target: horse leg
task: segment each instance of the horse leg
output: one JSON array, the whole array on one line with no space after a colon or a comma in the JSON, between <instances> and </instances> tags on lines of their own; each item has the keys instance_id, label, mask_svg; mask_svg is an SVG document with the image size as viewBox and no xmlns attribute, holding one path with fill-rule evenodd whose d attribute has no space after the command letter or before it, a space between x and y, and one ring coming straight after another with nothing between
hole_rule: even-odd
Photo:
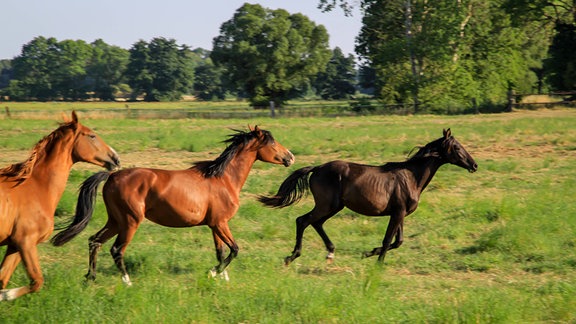
<instances>
[{"instance_id":1,"label":"horse leg","mask_svg":"<svg viewBox=\"0 0 576 324\"><path fill-rule=\"evenodd\" d=\"M112 230L109 221L103 228L94 235L89 238L89 267L88 272L85 276L86 279L94 281L96 278L96 270L97 256L100 249L103 244L119 232L116 230Z\"/></svg>"},{"instance_id":2,"label":"horse leg","mask_svg":"<svg viewBox=\"0 0 576 324\"><path fill-rule=\"evenodd\" d=\"M389 250L397 248L401 246L403 242L403 226L404 216L391 216L384 239L381 247L375 247L372 251L363 253L363 257L370 257L375 255L379 255L378 261L381 262L383 261L386 253ZM393 237L395 237L395 241L393 243L391 242Z\"/></svg>"},{"instance_id":3,"label":"horse leg","mask_svg":"<svg viewBox=\"0 0 576 324\"><path fill-rule=\"evenodd\" d=\"M392 240L395 235L400 234L400 239L402 239L402 230L400 229L403 225L404 213L400 213L400 214L392 216L389 223L382 245L382 250L381 250L378 258L378 262L383 262L385 257L386 252L390 249L398 247L402 244L402 240L398 241L398 237L395 243L395 247L391 247Z\"/></svg>"},{"instance_id":4,"label":"horse leg","mask_svg":"<svg viewBox=\"0 0 576 324\"><path fill-rule=\"evenodd\" d=\"M309 219L312 212L306 214L297 218L296 221L296 242L293 250L291 255L286 257L284 260L284 264L287 266L288 265L301 255L302 242L304 230L310 225Z\"/></svg>"},{"instance_id":5,"label":"horse leg","mask_svg":"<svg viewBox=\"0 0 576 324\"><path fill-rule=\"evenodd\" d=\"M343 208L339 208L339 209L335 211L330 213L317 221L312 223L313 227L322 239L328 252L326 259L328 263L332 263L334 258L335 247L324 230L322 225L330 218L340 211Z\"/></svg>"},{"instance_id":6,"label":"horse leg","mask_svg":"<svg viewBox=\"0 0 576 324\"><path fill-rule=\"evenodd\" d=\"M124 258L124 254L128 244L132 239L138 226L137 224L135 227L131 227L126 230L120 232L117 237L110 251L116 265L122 274L122 280L127 286L131 286L132 284L125 265Z\"/></svg>"},{"instance_id":7,"label":"horse leg","mask_svg":"<svg viewBox=\"0 0 576 324\"><path fill-rule=\"evenodd\" d=\"M36 244L34 243L29 243L19 247L19 253L13 251L17 250L14 247L10 248L9 255L8 252L2 263L2 269L10 270L3 266L11 267L13 271L21 257L28 276L30 280L30 284L27 286L17 288L0 290L0 301L9 300L13 300L26 294L36 292L42 287L44 280L40 267L39 262ZM7 270L6 273L6 279L10 278L11 272L9 275ZM2 288L4 288L7 282L2 281ZM5 275L4 270L1 275Z\"/></svg>"},{"instance_id":8,"label":"horse leg","mask_svg":"<svg viewBox=\"0 0 576 324\"><path fill-rule=\"evenodd\" d=\"M403 220L402 222L398 228L396 235L395 241L391 244L387 250L391 250L397 248L401 246L403 242ZM365 252L362 257L370 257L376 255L380 255L381 251L382 251L383 247L378 247L373 249L373 250L369 252Z\"/></svg>"},{"instance_id":9,"label":"horse leg","mask_svg":"<svg viewBox=\"0 0 576 324\"><path fill-rule=\"evenodd\" d=\"M5 289L16 267L19 263L21 261L21 257L17 249L12 245L8 245L4 258L0 266L0 289Z\"/></svg>"},{"instance_id":10,"label":"horse leg","mask_svg":"<svg viewBox=\"0 0 576 324\"><path fill-rule=\"evenodd\" d=\"M210 271L210 275L213 279L214 278L219 274L218 269L223 266L221 265L224 263L225 257L225 247L224 249L225 244L224 243L217 234L213 230L213 238L215 245L216 253L216 257L218 261L218 265L211 269ZM227 281L229 281L229 277L226 269L225 269L220 273L220 277L226 280Z\"/></svg>"},{"instance_id":11,"label":"horse leg","mask_svg":"<svg viewBox=\"0 0 576 324\"><path fill-rule=\"evenodd\" d=\"M237 255L239 250L239 248L234 239L227 223L223 223L215 226L211 226L212 231L216 249L216 255L219 263L210 272L213 277L217 274L221 274L228 282L229 278L227 273L226 268ZM224 244L226 244L230 250L229 255L224 259Z\"/></svg>"}]
</instances>

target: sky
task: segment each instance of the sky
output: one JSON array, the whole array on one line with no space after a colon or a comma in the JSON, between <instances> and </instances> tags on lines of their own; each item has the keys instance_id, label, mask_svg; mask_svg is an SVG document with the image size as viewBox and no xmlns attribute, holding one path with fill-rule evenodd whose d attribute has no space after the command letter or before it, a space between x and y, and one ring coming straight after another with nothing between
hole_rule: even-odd
<instances>
[{"instance_id":1,"label":"sky","mask_svg":"<svg viewBox=\"0 0 576 324\"><path fill-rule=\"evenodd\" d=\"M60 41L69 39L74 40L83 40L90 43L97 39L101 39L108 44L128 49L139 40L149 41L157 36L175 40L177 44L186 45L194 49L200 47L208 50L212 50L212 39L218 35L221 24L231 19L236 11L245 3L258 4L270 9L284 9L291 13L302 13L314 22L325 26L330 36L330 48L339 47L345 55L354 53L354 44L361 27L361 15L356 7L351 17L346 17L340 8L324 14L317 7L319 0L203 0L164 0L160 1L144 0L101 0L97 1L79 0L3 0L0 4L0 59L11 59L19 55L23 46L39 36L53 37Z\"/></svg>"}]
</instances>

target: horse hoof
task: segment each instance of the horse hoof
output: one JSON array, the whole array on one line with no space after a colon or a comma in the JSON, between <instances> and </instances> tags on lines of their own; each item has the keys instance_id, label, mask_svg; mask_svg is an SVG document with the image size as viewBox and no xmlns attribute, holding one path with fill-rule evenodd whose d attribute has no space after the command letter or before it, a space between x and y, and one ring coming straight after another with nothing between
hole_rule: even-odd
<instances>
[{"instance_id":1,"label":"horse hoof","mask_svg":"<svg viewBox=\"0 0 576 324\"><path fill-rule=\"evenodd\" d=\"M226 280L224 281L229 282L229 276L227 270L222 271L224 272L218 273L215 268L209 271L209 275L211 278L215 278L219 275L220 278Z\"/></svg>"},{"instance_id":2,"label":"horse hoof","mask_svg":"<svg viewBox=\"0 0 576 324\"><path fill-rule=\"evenodd\" d=\"M290 264L292 261L291 257L286 257L284 260L284 266L286 266L290 265Z\"/></svg>"},{"instance_id":3,"label":"horse hoof","mask_svg":"<svg viewBox=\"0 0 576 324\"><path fill-rule=\"evenodd\" d=\"M132 286L132 283L130 279L128 274L126 274L122 276L122 282L127 286Z\"/></svg>"},{"instance_id":4,"label":"horse hoof","mask_svg":"<svg viewBox=\"0 0 576 324\"><path fill-rule=\"evenodd\" d=\"M328 264L332 264L334 261L335 254L332 252L330 252L326 257L326 263Z\"/></svg>"}]
</instances>

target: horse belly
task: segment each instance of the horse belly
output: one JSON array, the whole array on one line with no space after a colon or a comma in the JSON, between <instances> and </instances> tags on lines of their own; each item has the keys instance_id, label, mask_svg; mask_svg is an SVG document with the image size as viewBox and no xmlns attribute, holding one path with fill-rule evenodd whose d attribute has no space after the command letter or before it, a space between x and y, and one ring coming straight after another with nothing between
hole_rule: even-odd
<instances>
[{"instance_id":1,"label":"horse belly","mask_svg":"<svg viewBox=\"0 0 576 324\"><path fill-rule=\"evenodd\" d=\"M386 215L388 205L389 197L388 193L381 193L375 192L367 193L357 192L357 193L344 198L344 203L346 207L355 212L363 215L370 216L377 216Z\"/></svg>"},{"instance_id":2,"label":"horse belly","mask_svg":"<svg viewBox=\"0 0 576 324\"><path fill-rule=\"evenodd\" d=\"M189 227L201 225L204 219L205 211L198 209L191 208L185 209L184 208L178 209L171 207L166 208L152 209L146 212L146 218L157 224L168 227Z\"/></svg>"}]
</instances>

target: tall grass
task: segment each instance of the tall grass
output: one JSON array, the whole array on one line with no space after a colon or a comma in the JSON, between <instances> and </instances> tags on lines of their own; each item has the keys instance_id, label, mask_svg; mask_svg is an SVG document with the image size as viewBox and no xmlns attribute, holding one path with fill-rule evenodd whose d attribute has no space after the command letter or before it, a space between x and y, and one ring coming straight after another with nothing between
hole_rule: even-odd
<instances>
[{"instance_id":1,"label":"tall grass","mask_svg":"<svg viewBox=\"0 0 576 324\"><path fill-rule=\"evenodd\" d=\"M229 268L231 282L209 279L206 271L216 264L210 229L203 227L171 230L145 221L126 251L126 260L134 286L124 287L108 251L112 243L105 244L99 257L97 281L85 284L82 276L87 270L87 239L106 222L105 207L99 197L93 220L80 236L60 249L43 243L39 248L46 285L40 292L0 305L0 323L82 322L235 323L356 323L379 322L406 323L461 323L576 322L576 208L573 203L576 173L576 111L554 110L476 116L431 116L269 119L247 121L271 131L277 140L294 151L298 163L290 168L256 162L241 195L241 208L229 224L241 251ZM440 137L447 126L475 158L480 168L474 175L452 165L442 167L421 198L419 209L405 220L405 240L403 246L388 253L385 263L379 266L374 259L360 259L361 253L380 245L389 219L359 216L346 209L326 223L325 229L336 246L336 262L328 266L322 241L311 228L305 232L302 256L287 268L282 265L282 258L290 254L294 243L295 219L313 207L311 196L296 206L277 210L265 209L256 202L255 195L275 192L283 179L298 167L340 159L372 164L404 160L411 149ZM173 155L198 159L214 158L225 148L221 142L232 128L246 128L247 120L175 120L149 121L89 119L84 121L120 152L124 165L164 165ZM0 152L20 153L13 161L4 153L0 158L5 164L21 161L35 142L55 128L55 123L32 120L0 120ZM73 169L66 192L59 205L57 222L62 222L74 212L77 185L97 168L77 164ZM8 286L13 287L28 284L21 265Z\"/></svg>"}]
</instances>

